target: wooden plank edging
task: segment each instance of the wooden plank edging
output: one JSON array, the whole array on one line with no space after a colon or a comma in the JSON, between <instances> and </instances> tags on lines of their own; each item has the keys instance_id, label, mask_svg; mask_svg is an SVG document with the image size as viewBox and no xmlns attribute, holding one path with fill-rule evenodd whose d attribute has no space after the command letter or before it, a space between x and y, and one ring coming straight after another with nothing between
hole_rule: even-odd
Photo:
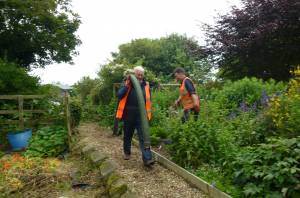
<instances>
[{"instance_id":1,"label":"wooden plank edging","mask_svg":"<svg viewBox=\"0 0 300 198\"><path fill-rule=\"evenodd\" d=\"M158 153L154 151L152 151L153 156L156 161L164 166L168 169L172 170L173 171L178 175L185 179L188 182L204 192L204 193L208 194L209 197L216 198L231 198L231 196L221 191L200 178L189 172L188 171L169 160Z\"/></svg>"},{"instance_id":2,"label":"wooden plank edging","mask_svg":"<svg viewBox=\"0 0 300 198\"><path fill-rule=\"evenodd\" d=\"M167 169L171 170L177 174L179 176L183 178L190 184L194 186L202 191L212 198L232 198L231 196L225 193L213 186L207 183L207 182L193 174L189 172L183 168L156 152L152 150L151 150L153 157L155 161L161 164L167 168ZM139 143L137 139L132 139L132 144L138 147L139 147Z\"/></svg>"}]
</instances>

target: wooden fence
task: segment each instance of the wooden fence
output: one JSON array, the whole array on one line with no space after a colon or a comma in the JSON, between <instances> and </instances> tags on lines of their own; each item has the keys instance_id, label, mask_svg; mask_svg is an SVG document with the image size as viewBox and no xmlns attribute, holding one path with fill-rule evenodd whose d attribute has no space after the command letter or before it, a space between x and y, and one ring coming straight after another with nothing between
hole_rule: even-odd
<instances>
[{"instance_id":1,"label":"wooden fence","mask_svg":"<svg viewBox=\"0 0 300 198\"><path fill-rule=\"evenodd\" d=\"M24 129L24 124L25 122L24 117L24 113L31 113L42 114L46 113L47 110L43 109L33 109L33 107L30 108L32 109L24 109L24 100L40 99L44 99L46 97L43 95L0 95L0 100L17 100L18 102L18 107L17 109L9 110L0 110L0 115L17 114L18 114L18 120L8 120L8 119L0 121L0 124L3 125L8 124L6 125L14 124L18 124L20 130ZM71 133L71 120L69 104L69 95L67 91L64 91L64 111L66 123L66 126L68 130L68 141L70 145L72 131ZM38 119L34 120L29 120L30 124L39 123L46 124L50 124L52 120L43 120Z\"/></svg>"},{"instance_id":2,"label":"wooden fence","mask_svg":"<svg viewBox=\"0 0 300 198\"><path fill-rule=\"evenodd\" d=\"M1 121L1 124L18 124L18 125L20 129L24 129L24 113L37 113L41 114L46 112L45 110L37 109L24 109L23 103L24 105L24 100L33 99L41 99L45 97L42 95L0 95L0 100L17 100L18 102L18 109L10 110L0 110L0 115L9 114L18 114L18 120L5 120ZM39 120L32 120L31 123L34 123L38 121Z\"/></svg>"}]
</instances>

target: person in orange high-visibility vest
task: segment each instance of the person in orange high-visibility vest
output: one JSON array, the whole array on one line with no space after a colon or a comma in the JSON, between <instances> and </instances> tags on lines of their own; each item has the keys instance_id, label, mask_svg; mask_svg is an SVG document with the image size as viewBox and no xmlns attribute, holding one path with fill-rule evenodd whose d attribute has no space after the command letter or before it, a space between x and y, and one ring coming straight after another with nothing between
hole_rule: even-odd
<instances>
[{"instance_id":1,"label":"person in orange high-visibility vest","mask_svg":"<svg viewBox=\"0 0 300 198\"><path fill-rule=\"evenodd\" d=\"M126 81L124 86L120 88L117 95L119 100L118 108L116 114L117 119L123 120L124 126L123 146L124 156L124 160L129 160L131 153L131 143L135 128L138 135L140 148L142 153L142 159L145 166L150 166L154 164L154 159L153 161L150 148L144 148L144 141L143 132L141 126L141 122L136 91L132 85L129 76ZM142 66L136 66L134 69L134 73L136 77L139 81L141 86L145 101L145 106L147 114L148 119L150 120L152 116L151 113L151 96L149 83L144 80L144 70Z\"/></svg>"},{"instance_id":2,"label":"person in orange high-visibility vest","mask_svg":"<svg viewBox=\"0 0 300 198\"><path fill-rule=\"evenodd\" d=\"M182 118L182 123L186 122L189 118L190 113L193 112L195 120L199 119L198 118L199 113L200 109L200 103L198 95L196 94L196 90L194 85L191 79L187 77L184 69L180 67L179 67L174 70L174 75L177 81L181 83L179 90L180 94L179 98L175 101L175 106L177 106L181 104L184 110L184 114Z\"/></svg>"}]
</instances>

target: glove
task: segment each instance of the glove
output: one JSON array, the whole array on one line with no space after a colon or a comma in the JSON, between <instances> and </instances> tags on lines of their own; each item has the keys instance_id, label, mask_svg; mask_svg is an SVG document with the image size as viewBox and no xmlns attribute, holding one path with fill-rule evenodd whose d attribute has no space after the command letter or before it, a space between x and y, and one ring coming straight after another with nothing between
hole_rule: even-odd
<instances>
[{"instance_id":1,"label":"glove","mask_svg":"<svg viewBox=\"0 0 300 198\"><path fill-rule=\"evenodd\" d=\"M128 76L125 82L125 86L129 88L130 87L132 86L131 83L130 77Z\"/></svg>"},{"instance_id":2,"label":"glove","mask_svg":"<svg viewBox=\"0 0 300 198\"><path fill-rule=\"evenodd\" d=\"M173 105L173 107L177 108L175 107L179 106L180 102L180 101L181 100L176 100Z\"/></svg>"},{"instance_id":3,"label":"glove","mask_svg":"<svg viewBox=\"0 0 300 198\"><path fill-rule=\"evenodd\" d=\"M200 112L200 107L201 106L197 105L195 106L194 107L194 111L196 112Z\"/></svg>"}]
</instances>

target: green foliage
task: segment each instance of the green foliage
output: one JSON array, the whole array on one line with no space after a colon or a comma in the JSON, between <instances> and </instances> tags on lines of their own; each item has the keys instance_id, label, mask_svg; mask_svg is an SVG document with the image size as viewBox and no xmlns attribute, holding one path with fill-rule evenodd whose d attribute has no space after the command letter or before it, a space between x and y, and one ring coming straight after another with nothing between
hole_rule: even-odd
<instances>
[{"instance_id":1,"label":"green foliage","mask_svg":"<svg viewBox=\"0 0 300 198\"><path fill-rule=\"evenodd\" d=\"M263 142L265 142L265 138L269 135L267 131L266 130L267 127L265 125L263 115L260 113L256 115L255 113L251 112L242 112L241 115L232 120L231 120L230 124L232 125L232 130L233 134L232 134L235 138L235 142L240 146L250 146Z\"/></svg>"},{"instance_id":2,"label":"green foliage","mask_svg":"<svg viewBox=\"0 0 300 198\"><path fill-rule=\"evenodd\" d=\"M203 163L215 163L218 159L218 155L217 151L219 146L216 140L217 138L217 129L215 124L207 122L198 122L190 121L184 124L183 124L179 120L172 122L172 127L170 137L174 143L169 146L169 150L171 154L173 159L178 163L186 167L192 166L193 167L197 167Z\"/></svg>"},{"instance_id":3,"label":"green foliage","mask_svg":"<svg viewBox=\"0 0 300 198\"><path fill-rule=\"evenodd\" d=\"M93 105L92 101L91 96L88 96L84 103L81 104L83 104L82 107L82 118L83 120L96 121L98 120L97 105Z\"/></svg>"},{"instance_id":4,"label":"green foliage","mask_svg":"<svg viewBox=\"0 0 300 198\"><path fill-rule=\"evenodd\" d=\"M85 102L87 98L90 94L92 89L96 86L97 82L97 81L92 79L89 77L83 77L82 79L73 86L76 92L80 95L81 101L83 103Z\"/></svg>"},{"instance_id":5,"label":"green foliage","mask_svg":"<svg viewBox=\"0 0 300 198\"><path fill-rule=\"evenodd\" d=\"M16 64L8 62L4 60L0 59L0 93L3 94L34 94L38 92L39 84L39 78L28 75L26 70L22 68L21 68Z\"/></svg>"},{"instance_id":6,"label":"green foliage","mask_svg":"<svg viewBox=\"0 0 300 198\"><path fill-rule=\"evenodd\" d=\"M299 165L300 155L300 138L284 139L274 139L265 144L262 144L256 147L249 147L238 154L236 159L233 163L234 171L235 169L234 177L237 184L243 187L243 191L246 196L251 197L299 197L300 195L299 180L300 169Z\"/></svg>"},{"instance_id":7,"label":"green foliage","mask_svg":"<svg viewBox=\"0 0 300 198\"><path fill-rule=\"evenodd\" d=\"M100 70L98 74L99 78L97 81L97 85L92 89L91 94L93 104L100 104L100 103L104 104L108 104L110 101L113 95L113 83L122 83L124 78L124 72L130 67L123 65L111 65L107 64L109 65L103 65Z\"/></svg>"},{"instance_id":8,"label":"green foliage","mask_svg":"<svg viewBox=\"0 0 300 198\"><path fill-rule=\"evenodd\" d=\"M39 129L35 134L34 132L33 136L30 141L29 145L25 153L25 156L38 157L55 157L57 156L66 149L67 133L66 129L62 127L57 126L53 127L46 127Z\"/></svg>"},{"instance_id":9,"label":"green foliage","mask_svg":"<svg viewBox=\"0 0 300 198\"><path fill-rule=\"evenodd\" d=\"M104 104L100 104L97 108L97 112L99 119L99 124L103 126L106 126L113 127L115 116L117 106L117 102L114 98L108 105Z\"/></svg>"},{"instance_id":10,"label":"green foliage","mask_svg":"<svg viewBox=\"0 0 300 198\"><path fill-rule=\"evenodd\" d=\"M269 128L275 134L279 135L286 137L296 137L300 135L300 66L294 72L295 77L289 81L288 88L285 94L271 98L269 106L265 114L266 116L266 124Z\"/></svg>"},{"instance_id":11,"label":"green foliage","mask_svg":"<svg viewBox=\"0 0 300 198\"><path fill-rule=\"evenodd\" d=\"M44 1L28 0L24 1L12 0L8 0L4 1L0 1L0 23L0 58L4 58L9 61L16 62L22 66L28 68L33 65L42 67L53 62L72 62L72 56L77 54L75 47L81 43L75 34L80 24L79 16L70 10L70 0L52 0Z\"/></svg>"},{"instance_id":12,"label":"green foliage","mask_svg":"<svg viewBox=\"0 0 300 198\"><path fill-rule=\"evenodd\" d=\"M113 63L129 65L141 64L142 65L149 70L153 71L157 75L170 81L170 75L176 67L181 66L187 69L189 72L194 71L200 71L207 72L206 69L198 68L204 66L210 69L209 64L202 64L201 60L205 57L202 49L199 45L195 39L186 37L185 35L171 34L171 35L157 39L137 39L125 44L119 45L119 53L113 53Z\"/></svg>"},{"instance_id":13,"label":"green foliage","mask_svg":"<svg viewBox=\"0 0 300 198\"><path fill-rule=\"evenodd\" d=\"M180 165L193 171L197 174L226 192L235 197L270 197L274 196L283 197L295 197L299 196L299 157L299 139L298 135L299 123L299 83L296 77L288 84L287 91L285 84L271 80L264 82L255 78L245 78L239 81L222 83L218 81L202 84L196 89L201 98L200 116L198 122L191 119L183 125L180 119L182 113L180 109L169 108L178 96L177 88L166 89L165 87L152 91L152 105L153 119L150 124L152 146L160 143L161 139L170 139L172 143L167 147L172 159ZM113 115L116 106L101 106L98 111L105 115L103 120L105 125L112 125L113 118L109 120L109 115ZM274 136L276 140L268 140ZM283 137L288 138L295 137L291 139L281 139Z\"/></svg>"},{"instance_id":14,"label":"green foliage","mask_svg":"<svg viewBox=\"0 0 300 198\"><path fill-rule=\"evenodd\" d=\"M156 145L158 144L160 139L163 139L168 138L169 132L170 131L166 129L166 124L170 123L169 122L169 119L171 116L169 109L170 107L178 97L178 90L166 87L161 87L161 89L159 90L154 90L151 92L152 108L152 119L150 122L150 132L152 140L151 143L152 145Z\"/></svg>"},{"instance_id":15,"label":"green foliage","mask_svg":"<svg viewBox=\"0 0 300 198\"><path fill-rule=\"evenodd\" d=\"M268 95L273 94L277 91L283 90L285 84L281 83L275 83L275 81L271 80L267 82L262 82L264 81L254 78L246 78L233 82L229 81L225 82L222 91L217 90L213 94L221 109L227 109L236 110L243 102L248 108L254 105L260 108L262 104L261 105L261 100L264 92Z\"/></svg>"},{"instance_id":16,"label":"green foliage","mask_svg":"<svg viewBox=\"0 0 300 198\"><path fill-rule=\"evenodd\" d=\"M202 164L196 171L192 170L189 171L193 172L196 175L210 184L216 187L222 191L227 193L231 195L233 197L240 197L242 196L242 192L241 189L234 185L231 179L224 174L224 171L218 167L212 166L207 164Z\"/></svg>"},{"instance_id":17,"label":"green foliage","mask_svg":"<svg viewBox=\"0 0 300 198\"><path fill-rule=\"evenodd\" d=\"M164 110L168 110L170 106L172 106L179 95L179 87L161 87L161 89L159 90L153 90L151 93L151 97L153 106Z\"/></svg>"},{"instance_id":18,"label":"green foliage","mask_svg":"<svg viewBox=\"0 0 300 198\"><path fill-rule=\"evenodd\" d=\"M73 128L78 126L80 122L81 118L82 110L82 105L80 101L81 100L79 100L75 98L71 98L70 103L70 107L71 123L71 127Z\"/></svg>"}]
</instances>

